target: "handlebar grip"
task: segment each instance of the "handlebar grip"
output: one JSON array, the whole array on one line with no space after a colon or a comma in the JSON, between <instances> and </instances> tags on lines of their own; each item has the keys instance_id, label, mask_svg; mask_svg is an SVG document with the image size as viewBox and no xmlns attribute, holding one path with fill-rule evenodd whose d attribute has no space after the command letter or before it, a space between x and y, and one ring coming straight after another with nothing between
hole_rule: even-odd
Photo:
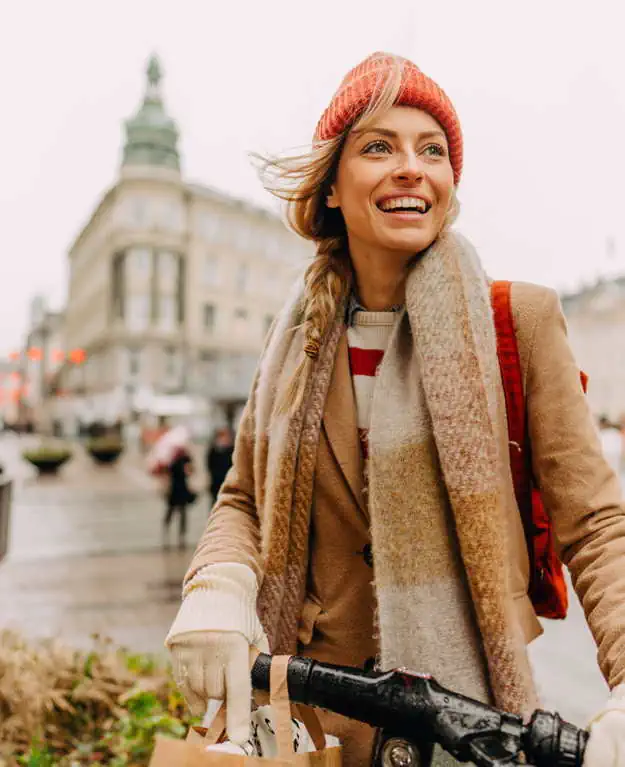
<instances>
[{"instance_id":1,"label":"handlebar grip","mask_svg":"<svg viewBox=\"0 0 625 767\"><path fill-rule=\"evenodd\" d=\"M558 714L539 710L534 713L527 727L526 734L526 749L531 752L531 759L539 767L582 767L589 735L588 731L579 728L563 720Z\"/></svg>"},{"instance_id":2,"label":"handlebar grip","mask_svg":"<svg viewBox=\"0 0 625 767\"><path fill-rule=\"evenodd\" d=\"M294 656L289 659L287 680L289 695L294 702L307 704L308 683L314 660L307 658ZM270 687L270 672L272 656L264 653L259 653L251 671L252 685L254 689L268 691Z\"/></svg>"}]
</instances>

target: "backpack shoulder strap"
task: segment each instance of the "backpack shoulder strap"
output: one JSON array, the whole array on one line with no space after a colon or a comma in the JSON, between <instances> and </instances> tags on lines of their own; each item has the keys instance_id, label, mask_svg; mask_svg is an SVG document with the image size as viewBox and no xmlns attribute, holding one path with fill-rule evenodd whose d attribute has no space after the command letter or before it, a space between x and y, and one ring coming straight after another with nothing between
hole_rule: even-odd
<instances>
[{"instance_id":1,"label":"backpack shoulder strap","mask_svg":"<svg viewBox=\"0 0 625 767\"><path fill-rule=\"evenodd\" d=\"M509 439L512 444L519 451L523 448L525 441L525 401L523 387L521 366L511 306L511 283L507 281L496 281L491 283L491 299L497 342L497 349L505 396L509 435Z\"/></svg>"},{"instance_id":2,"label":"backpack shoulder strap","mask_svg":"<svg viewBox=\"0 0 625 767\"><path fill-rule=\"evenodd\" d=\"M497 343L497 350L505 398L509 440L509 458L515 496L522 520L530 554L532 550L533 518L531 465L529 459L526 426L526 409L521 365L511 306L511 281L496 281L491 284L491 300Z\"/></svg>"}]
</instances>

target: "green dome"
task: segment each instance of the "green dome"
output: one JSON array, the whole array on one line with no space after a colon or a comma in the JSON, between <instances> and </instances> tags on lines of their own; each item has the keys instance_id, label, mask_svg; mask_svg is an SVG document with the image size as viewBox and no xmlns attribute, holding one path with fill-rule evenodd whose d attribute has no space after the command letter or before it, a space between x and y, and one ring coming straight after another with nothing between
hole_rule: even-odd
<instances>
[{"instance_id":1,"label":"green dome","mask_svg":"<svg viewBox=\"0 0 625 767\"><path fill-rule=\"evenodd\" d=\"M122 166L157 166L180 170L180 160L177 145L179 135L175 122L165 113L160 88L162 73L158 59L154 56L150 59L147 69L147 85L143 103L135 116L125 122L127 140L124 148Z\"/></svg>"}]
</instances>

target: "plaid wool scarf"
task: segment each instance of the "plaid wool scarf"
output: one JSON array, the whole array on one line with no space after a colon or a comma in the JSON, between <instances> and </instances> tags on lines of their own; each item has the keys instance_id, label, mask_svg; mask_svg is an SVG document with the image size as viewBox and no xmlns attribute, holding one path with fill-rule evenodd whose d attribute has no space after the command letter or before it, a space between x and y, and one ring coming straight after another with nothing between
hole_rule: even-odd
<instances>
[{"instance_id":1,"label":"plaid wool scarf","mask_svg":"<svg viewBox=\"0 0 625 767\"><path fill-rule=\"evenodd\" d=\"M514 616L505 562L507 547L502 507L507 462L497 432L504 406L487 279L474 248L458 234L448 230L414 264L407 279L405 309L387 349L379 373L372 405L370 433L369 501L382 669L401 666L433 673L443 684L516 713L528 713L535 704L535 692L522 634ZM259 594L259 612L274 652L295 652L297 628L306 587L310 515L316 455L323 412L339 339L344 330L345 306L339 307L307 384L303 404L294 414L278 415L275 409L277 390L295 369L302 347L303 298L300 290L281 312L262 358L254 388L255 464L265 469L261 499L265 520L261 528L264 577Z\"/></svg>"}]
</instances>

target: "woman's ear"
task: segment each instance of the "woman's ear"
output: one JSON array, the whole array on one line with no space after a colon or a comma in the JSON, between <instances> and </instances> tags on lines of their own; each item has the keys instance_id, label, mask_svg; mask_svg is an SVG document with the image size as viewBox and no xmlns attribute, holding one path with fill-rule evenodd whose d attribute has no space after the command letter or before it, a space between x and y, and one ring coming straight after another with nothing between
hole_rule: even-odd
<instances>
[{"instance_id":1,"label":"woman's ear","mask_svg":"<svg viewBox=\"0 0 625 767\"><path fill-rule=\"evenodd\" d=\"M326 203L327 207L333 209L340 208L340 205L336 191L335 183L331 185L330 191L326 198Z\"/></svg>"}]
</instances>

